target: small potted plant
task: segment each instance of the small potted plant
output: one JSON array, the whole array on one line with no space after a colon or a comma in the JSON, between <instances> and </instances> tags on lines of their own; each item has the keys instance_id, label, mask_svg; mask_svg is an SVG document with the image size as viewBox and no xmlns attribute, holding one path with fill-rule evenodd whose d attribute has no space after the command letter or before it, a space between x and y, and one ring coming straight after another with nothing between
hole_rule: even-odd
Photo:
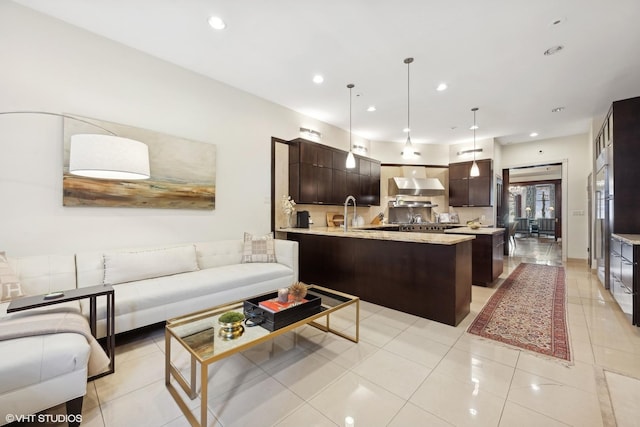
<instances>
[{"instance_id":1,"label":"small potted plant","mask_svg":"<svg viewBox=\"0 0 640 427\"><path fill-rule=\"evenodd\" d=\"M244 332L244 327L241 325L245 318L244 314L235 311L231 311L223 314L218 318L218 322L221 327L219 331L219 336L225 339L234 339L240 337Z\"/></svg>"}]
</instances>

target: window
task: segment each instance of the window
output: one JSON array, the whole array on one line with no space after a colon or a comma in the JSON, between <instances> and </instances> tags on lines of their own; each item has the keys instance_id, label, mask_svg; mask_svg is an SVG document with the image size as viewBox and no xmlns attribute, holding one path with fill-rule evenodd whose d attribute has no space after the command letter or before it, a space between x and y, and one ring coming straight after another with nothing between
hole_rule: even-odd
<instances>
[{"instance_id":1,"label":"window","mask_svg":"<svg viewBox=\"0 0 640 427\"><path fill-rule=\"evenodd\" d=\"M552 185L535 185L535 218L555 218L555 212L554 201L552 201L551 195L553 194Z\"/></svg>"}]
</instances>

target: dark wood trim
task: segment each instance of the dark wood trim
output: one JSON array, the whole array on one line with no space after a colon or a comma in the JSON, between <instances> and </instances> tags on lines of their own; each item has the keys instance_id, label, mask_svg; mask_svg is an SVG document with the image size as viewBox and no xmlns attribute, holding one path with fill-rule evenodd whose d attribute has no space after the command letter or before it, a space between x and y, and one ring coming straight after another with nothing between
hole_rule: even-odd
<instances>
[{"instance_id":1,"label":"dark wood trim","mask_svg":"<svg viewBox=\"0 0 640 427\"><path fill-rule=\"evenodd\" d=\"M561 179L551 179L549 180L525 181L519 182L512 182L507 185L512 186L510 185L518 186L531 186L535 185L556 184L561 184Z\"/></svg>"},{"instance_id":2,"label":"dark wood trim","mask_svg":"<svg viewBox=\"0 0 640 427\"><path fill-rule=\"evenodd\" d=\"M270 223L271 231L275 233L276 229L275 222L275 208L276 204L275 185L275 180L276 160L275 151L276 143L283 143L289 145L288 141L275 137L271 137L271 196L271 202Z\"/></svg>"},{"instance_id":3,"label":"dark wood trim","mask_svg":"<svg viewBox=\"0 0 640 427\"><path fill-rule=\"evenodd\" d=\"M510 169L503 169L502 172L503 190L501 195L502 199L503 210L509 215L509 191ZM503 253L505 256L509 255L510 234L510 229L509 224L505 221L505 233L504 238Z\"/></svg>"},{"instance_id":4,"label":"dark wood trim","mask_svg":"<svg viewBox=\"0 0 640 427\"><path fill-rule=\"evenodd\" d=\"M413 164L407 164L387 163L382 163L381 166L398 167L406 166L411 167L422 167L435 168L439 168L448 169L450 165L433 165Z\"/></svg>"}]
</instances>

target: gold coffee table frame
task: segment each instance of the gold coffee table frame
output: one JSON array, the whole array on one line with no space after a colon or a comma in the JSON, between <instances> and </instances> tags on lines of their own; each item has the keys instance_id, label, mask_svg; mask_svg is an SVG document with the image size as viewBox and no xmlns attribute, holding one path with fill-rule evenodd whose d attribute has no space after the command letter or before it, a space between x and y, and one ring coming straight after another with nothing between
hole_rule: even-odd
<instances>
[{"instance_id":1,"label":"gold coffee table frame","mask_svg":"<svg viewBox=\"0 0 640 427\"><path fill-rule=\"evenodd\" d=\"M192 426L207 426L208 396L208 366L217 361L274 338L301 326L308 324L326 332L330 332L357 343L359 339L359 309L360 301L358 297L312 284L308 289L308 293L322 297L321 306L323 311L271 332L260 326L246 327L243 335L233 340L225 340L216 335L218 331L217 318L223 313L229 311L243 311L243 300L203 310L168 320L165 329L165 384L171 394ZM355 336L349 336L330 327L330 314L356 303L355 322ZM179 370L171 361L171 341L172 337L190 353L190 380L186 379ZM171 381L172 376L192 401L197 397L197 384L196 365L198 361L201 366L201 397L200 422L195 418ZM326 318L324 324L314 321L322 317Z\"/></svg>"}]
</instances>

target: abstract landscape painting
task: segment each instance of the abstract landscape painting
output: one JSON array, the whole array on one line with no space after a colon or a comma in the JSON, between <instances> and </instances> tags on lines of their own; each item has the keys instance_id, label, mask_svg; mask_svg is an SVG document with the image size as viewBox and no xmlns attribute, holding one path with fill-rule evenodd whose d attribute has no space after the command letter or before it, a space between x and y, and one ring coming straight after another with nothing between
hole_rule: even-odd
<instances>
[{"instance_id":1,"label":"abstract landscape painting","mask_svg":"<svg viewBox=\"0 0 640 427\"><path fill-rule=\"evenodd\" d=\"M176 137L144 129L73 115L79 119L64 118L64 159L63 182L63 206L124 207L166 208L181 209L206 209L211 210L215 208L216 146L212 144ZM69 148L71 135L85 133L107 134L103 128L121 137L133 139L148 145L151 177L146 180L108 180L76 176L69 173Z\"/></svg>"}]
</instances>

